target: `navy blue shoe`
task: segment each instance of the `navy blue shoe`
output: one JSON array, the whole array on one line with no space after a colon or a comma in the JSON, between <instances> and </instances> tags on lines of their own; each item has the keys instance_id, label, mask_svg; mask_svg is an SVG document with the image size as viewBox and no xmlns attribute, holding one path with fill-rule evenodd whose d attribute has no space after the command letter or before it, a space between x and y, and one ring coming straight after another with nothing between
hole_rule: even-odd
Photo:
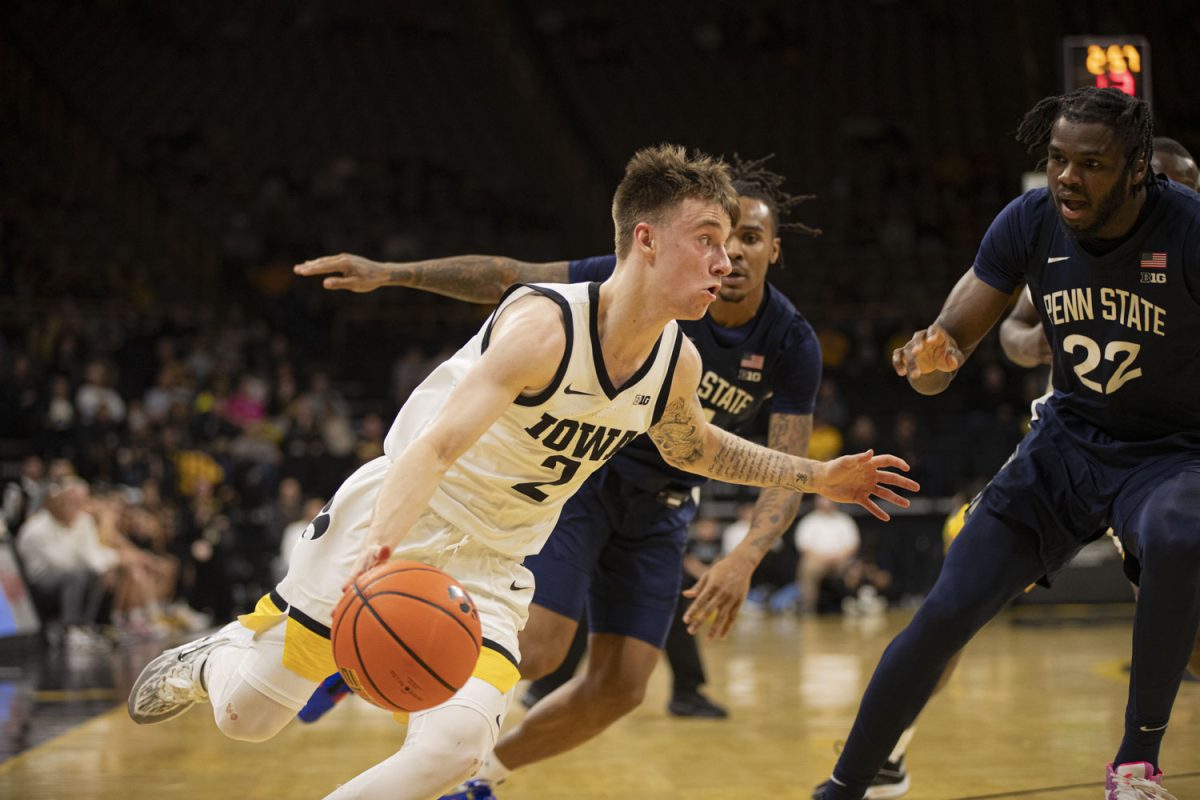
<instances>
[{"instance_id":1,"label":"navy blue shoe","mask_svg":"<svg viewBox=\"0 0 1200 800\"><path fill-rule=\"evenodd\" d=\"M457 787L450 793L442 796L439 800L496 800L496 796L493 792L490 784L487 780L472 779Z\"/></svg>"},{"instance_id":2,"label":"navy blue shoe","mask_svg":"<svg viewBox=\"0 0 1200 800\"><path fill-rule=\"evenodd\" d=\"M335 673L324 680L314 692L307 703L297 714L299 721L306 723L313 723L329 711L339 702L350 694L351 690L339 673Z\"/></svg>"}]
</instances>

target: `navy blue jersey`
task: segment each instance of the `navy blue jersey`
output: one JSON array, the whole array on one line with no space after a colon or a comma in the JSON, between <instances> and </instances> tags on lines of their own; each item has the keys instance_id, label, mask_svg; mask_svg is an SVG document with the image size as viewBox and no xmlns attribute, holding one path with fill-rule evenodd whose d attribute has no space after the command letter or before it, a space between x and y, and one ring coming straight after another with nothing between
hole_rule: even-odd
<instances>
[{"instance_id":1,"label":"navy blue jersey","mask_svg":"<svg viewBox=\"0 0 1200 800\"><path fill-rule=\"evenodd\" d=\"M1048 401L1123 442L1148 442L1179 434L1200 434L1200 196L1176 184L1159 181L1147 189L1146 205L1131 233L1106 255L1092 255L1065 232L1047 189L1032 190L1010 203L993 222L983 240L973 268L977 277L1000 291L1010 292L1026 281L1054 353L1053 372L1054 396Z\"/></svg>"},{"instance_id":2,"label":"navy blue jersey","mask_svg":"<svg viewBox=\"0 0 1200 800\"><path fill-rule=\"evenodd\" d=\"M735 433L747 427L766 406L771 413L812 414L822 369L819 343L810 324L782 293L767 283L763 304L750 322L735 329L719 326L707 315L698 321L682 320L677 324L693 342L702 358L703 372L697 392L708 419L721 428ZM703 477L677 470L664 462L649 437L644 435L630 443L612 461L621 475L644 481L650 489L671 483L692 486L705 482ZM616 263L616 256L604 256L569 262L569 282L602 281L612 274Z\"/></svg>"}]
</instances>

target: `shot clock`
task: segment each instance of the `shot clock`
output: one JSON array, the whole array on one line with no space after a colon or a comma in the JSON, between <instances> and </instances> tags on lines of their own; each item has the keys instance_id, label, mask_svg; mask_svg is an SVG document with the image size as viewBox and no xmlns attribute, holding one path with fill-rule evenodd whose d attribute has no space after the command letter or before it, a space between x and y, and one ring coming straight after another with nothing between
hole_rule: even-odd
<instances>
[{"instance_id":1,"label":"shot clock","mask_svg":"<svg viewBox=\"0 0 1200 800\"><path fill-rule=\"evenodd\" d=\"M1145 37L1138 35L1117 35L1113 36L1066 36L1062 42L1063 72L1063 91L1068 92L1084 86L1094 86L1100 88L1115 88L1146 101L1151 102L1150 47Z\"/></svg>"}]
</instances>

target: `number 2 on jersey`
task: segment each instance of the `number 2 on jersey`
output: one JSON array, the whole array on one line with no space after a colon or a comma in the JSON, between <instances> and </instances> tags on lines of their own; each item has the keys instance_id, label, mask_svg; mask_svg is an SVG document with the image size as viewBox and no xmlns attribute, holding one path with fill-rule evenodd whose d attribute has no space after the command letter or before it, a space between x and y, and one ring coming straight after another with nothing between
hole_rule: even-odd
<instances>
[{"instance_id":1,"label":"number 2 on jersey","mask_svg":"<svg viewBox=\"0 0 1200 800\"><path fill-rule=\"evenodd\" d=\"M1111 394L1129 381L1141 376L1142 372L1141 367L1130 368L1140 352L1140 344L1124 341L1110 341L1103 351L1103 359L1117 364L1115 370L1104 386L1086 376L1098 366L1102 359L1100 344L1090 337L1078 334L1072 334L1064 339L1062 345L1065 352L1073 354L1078 349L1084 350L1084 359L1072 367L1082 384L1094 391L1104 394Z\"/></svg>"},{"instance_id":2,"label":"number 2 on jersey","mask_svg":"<svg viewBox=\"0 0 1200 800\"><path fill-rule=\"evenodd\" d=\"M580 462L560 455L548 457L541 465L552 470L562 465L563 471L557 480L549 481L531 482L516 484L512 488L538 502L544 502L549 495L537 487L546 486L560 486L566 484L573 478L580 466Z\"/></svg>"}]
</instances>

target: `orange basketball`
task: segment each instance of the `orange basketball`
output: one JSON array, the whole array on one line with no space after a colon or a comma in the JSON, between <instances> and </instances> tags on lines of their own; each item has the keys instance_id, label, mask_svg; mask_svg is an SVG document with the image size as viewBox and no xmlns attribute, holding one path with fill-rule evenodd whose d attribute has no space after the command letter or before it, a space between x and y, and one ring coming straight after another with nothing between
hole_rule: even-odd
<instances>
[{"instance_id":1,"label":"orange basketball","mask_svg":"<svg viewBox=\"0 0 1200 800\"><path fill-rule=\"evenodd\" d=\"M351 585L333 611L331 639L334 659L343 677L356 694L386 710L411 712L431 708L449 699L471 677L481 649L481 626L475 605L462 586L449 575L433 567L414 561L395 561L366 571Z\"/></svg>"}]
</instances>

